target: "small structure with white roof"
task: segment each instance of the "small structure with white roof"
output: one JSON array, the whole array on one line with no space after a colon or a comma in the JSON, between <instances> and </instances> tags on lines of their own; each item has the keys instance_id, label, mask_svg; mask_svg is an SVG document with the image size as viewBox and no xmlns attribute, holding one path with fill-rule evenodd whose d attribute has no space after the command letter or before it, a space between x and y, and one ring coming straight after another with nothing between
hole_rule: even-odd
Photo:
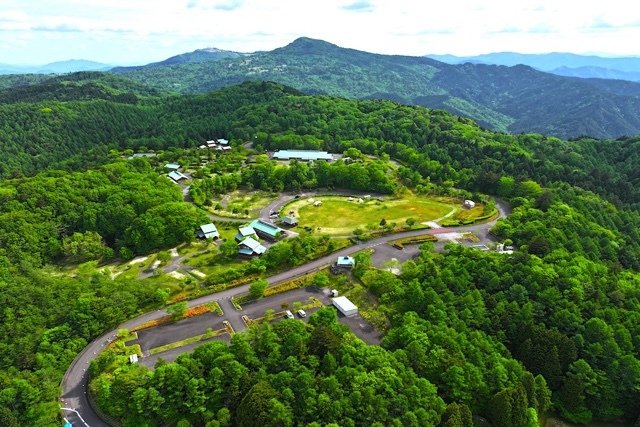
<instances>
[{"instance_id":1,"label":"small structure with white roof","mask_svg":"<svg viewBox=\"0 0 640 427\"><path fill-rule=\"evenodd\" d=\"M466 208L471 209L475 207L475 202L471 200L464 200L463 206Z\"/></svg>"},{"instance_id":2,"label":"small structure with white roof","mask_svg":"<svg viewBox=\"0 0 640 427\"><path fill-rule=\"evenodd\" d=\"M184 180L188 180L188 177L180 172L176 171L178 170L172 170L168 175L168 177L172 179L174 182L178 182Z\"/></svg>"},{"instance_id":3,"label":"small structure with white roof","mask_svg":"<svg viewBox=\"0 0 640 427\"><path fill-rule=\"evenodd\" d=\"M180 167L180 165L178 164L169 163L164 165L165 168L170 170L173 171L177 171Z\"/></svg>"},{"instance_id":4,"label":"small structure with white roof","mask_svg":"<svg viewBox=\"0 0 640 427\"><path fill-rule=\"evenodd\" d=\"M212 239L217 240L220 236L216 226L212 223L208 223L210 224L201 225L199 230L196 231L196 236L201 239Z\"/></svg>"},{"instance_id":5,"label":"small structure with white roof","mask_svg":"<svg viewBox=\"0 0 640 427\"><path fill-rule=\"evenodd\" d=\"M345 316L350 316L354 315L358 313L358 309L356 305L351 302L346 296L340 296L332 299L333 305L337 309Z\"/></svg>"},{"instance_id":6,"label":"small structure with white roof","mask_svg":"<svg viewBox=\"0 0 640 427\"><path fill-rule=\"evenodd\" d=\"M259 256L265 253L267 249L257 241L250 237L248 237L239 243L239 247L238 254L247 257L251 257L255 255Z\"/></svg>"}]
</instances>

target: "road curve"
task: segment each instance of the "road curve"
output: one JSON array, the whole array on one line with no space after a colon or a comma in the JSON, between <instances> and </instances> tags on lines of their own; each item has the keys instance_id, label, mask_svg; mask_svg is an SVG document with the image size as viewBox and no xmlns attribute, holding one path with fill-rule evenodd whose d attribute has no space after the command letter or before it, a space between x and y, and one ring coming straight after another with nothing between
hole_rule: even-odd
<instances>
[{"instance_id":1,"label":"road curve","mask_svg":"<svg viewBox=\"0 0 640 427\"><path fill-rule=\"evenodd\" d=\"M100 336L83 349L70 366L66 372L61 383L62 393L60 399L63 407L75 409L78 414L69 411L64 414L69 421L75 426L96 427L111 427L99 417L88 404L86 394L88 383L88 369L90 361L96 357L108 342L107 340L116 336L119 328L131 329L144 323L167 315L166 309L161 309L147 313L126 322L115 329ZM344 256L394 240L428 234L437 234L438 229L422 229L392 234L376 238L338 251L331 254L281 273L271 276L266 279L271 285L290 280L307 274L330 264L339 256ZM251 284L247 284L237 287L194 299L188 302L190 307L210 302L223 300L247 292ZM481 224L456 227L455 232L483 232L485 236L498 219ZM274 206L281 206L294 196L284 196L284 198L272 203L262 211L268 214ZM507 206L500 202L496 201L499 212L499 217L505 217L509 212ZM80 420L78 413L84 419L85 423Z\"/></svg>"}]
</instances>

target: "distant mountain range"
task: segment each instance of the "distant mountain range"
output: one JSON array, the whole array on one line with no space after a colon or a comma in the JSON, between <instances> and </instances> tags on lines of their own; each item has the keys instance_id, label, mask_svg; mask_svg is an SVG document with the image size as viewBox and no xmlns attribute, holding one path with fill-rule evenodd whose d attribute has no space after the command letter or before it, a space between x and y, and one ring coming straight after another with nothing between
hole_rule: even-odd
<instances>
[{"instance_id":1,"label":"distant mountain range","mask_svg":"<svg viewBox=\"0 0 640 427\"><path fill-rule=\"evenodd\" d=\"M222 50L215 48L196 49L195 51L174 56L162 61L141 66L121 67L114 67L111 71L118 73L124 73L144 68L153 68L189 64L205 62L214 62L222 59L243 57L252 54L248 53L241 53L230 51Z\"/></svg>"},{"instance_id":2,"label":"distant mountain range","mask_svg":"<svg viewBox=\"0 0 640 427\"><path fill-rule=\"evenodd\" d=\"M469 63L454 65L424 57L381 55L343 48L319 40L301 38L284 47L243 57L231 57L204 62L189 61L187 53L186 63L112 71L154 88L188 94L204 93L248 80L267 80L279 82L310 94L322 94L359 99L386 99L402 103L444 109L461 116L472 118L483 126L494 130L513 133L534 132L566 138L588 135L600 138L613 138L640 133L640 84L614 80L580 79L549 74L524 65L512 67Z\"/></svg>"},{"instance_id":3,"label":"distant mountain range","mask_svg":"<svg viewBox=\"0 0 640 427\"><path fill-rule=\"evenodd\" d=\"M635 81L640 81L640 57L606 57L581 55L566 53L524 54L509 52L502 52L471 56L437 55L426 55L426 57L450 64L461 64L468 63L513 66L521 64L530 66L536 69L559 75L586 78L596 78L617 79Z\"/></svg>"},{"instance_id":4,"label":"distant mountain range","mask_svg":"<svg viewBox=\"0 0 640 427\"><path fill-rule=\"evenodd\" d=\"M86 60L67 60L43 65L25 66L21 66L5 64L0 64L0 74L56 74L83 71L106 71L112 68L112 65Z\"/></svg>"},{"instance_id":5,"label":"distant mountain range","mask_svg":"<svg viewBox=\"0 0 640 427\"><path fill-rule=\"evenodd\" d=\"M172 57L164 61L137 67L117 67L109 71L165 93L199 94L251 80L275 81L309 94L323 94L355 99L386 99L405 104L446 110L459 116L472 118L485 128L508 133L534 132L566 138L587 135L598 138L617 138L624 135L640 135L640 83L597 78L582 79L543 72L526 65L507 66L477 63L488 60L515 63L526 59L537 68L551 68L559 74L571 74L580 67L594 76L632 75L633 60L640 62L640 58L604 58L565 54L534 55L506 54L485 55L468 59L449 56L433 58L374 54L340 47L320 40L300 38L288 45L268 52L242 53L211 49L202 49ZM0 76L0 88L11 88L45 83L47 77L40 75ZM14 102L22 96L38 97L34 90L2 94L8 102ZM47 87L60 98L78 98L82 93ZM613 61L622 69L603 73L600 60ZM140 88L135 90L136 96L146 96ZM441 61L452 62L462 60L463 64L450 64ZM587 57L594 65L585 65ZM557 67L563 61L569 66Z\"/></svg>"}]
</instances>

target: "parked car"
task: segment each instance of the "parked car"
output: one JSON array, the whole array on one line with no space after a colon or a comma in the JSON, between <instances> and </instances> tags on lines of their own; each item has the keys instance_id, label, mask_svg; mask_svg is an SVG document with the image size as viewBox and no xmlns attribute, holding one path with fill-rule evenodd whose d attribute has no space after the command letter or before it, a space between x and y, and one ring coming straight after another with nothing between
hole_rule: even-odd
<instances>
[{"instance_id":1,"label":"parked car","mask_svg":"<svg viewBox=\"0 0 640 427\"><path fill-rule=\"evenodd\" d=\"M294 319L294 316L292 312L288 310L285 313L286 317L290 319Z\"/></svg>"},{"instance_id":2,"label":"parked car","mask_svg":"<svg viewBox=\"0 0 640 427\"><path fill-rule=\"evenodd\" d=\"M302 310L298 310L298 315L302 318L306 317L306 313L305 311L301 309Z\"/></svg>"}]
</instances>

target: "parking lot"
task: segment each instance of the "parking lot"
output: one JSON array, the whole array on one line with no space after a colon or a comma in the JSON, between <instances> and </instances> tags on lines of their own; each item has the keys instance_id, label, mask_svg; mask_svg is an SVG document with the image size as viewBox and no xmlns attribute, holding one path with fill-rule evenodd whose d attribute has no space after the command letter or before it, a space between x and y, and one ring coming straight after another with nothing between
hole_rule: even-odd
<instances>
[{"instance_id":1,"label":"parking lot","mask_svg":"<svg viewBox=\"0 0 640 427\"><path fill-rule=\"evenodd\" d=\"M144 354L154 348L206 333L209 327L214 331L224 328L223 322L224 318L214 313L207 313L201 315L185 319L180 321L138 331L138 338L127 343L129 345L139 344Z\"/></svg>"},{"instance_id":2,"label":"parking lot","mask_svg":"<svg viewBox=\"0 0 640 427\"><path fill-rule=\"evenodd\" d=\"M289 309L294 314L294 318L308 322L309 316L313 314L318 308L305 309L307 316L302 318L294 311L293 306L295 302L300 302L302 306L310 303L310 297L314 297L321 301L325 306L332 306L328 288L320 289L313 285L302 289L298 289L268 297L243 305L243 310L237 311L229 307L222 317L214 313L208 313L172 323L138 331L138 338L127 343L128 345L139 344L144 354L139 362L152 370L159 358L169 362L173 361L182 353L191 352L200 345L215 340L230 341L230 337L226 332L222 335L169 350L153 355L148 354L151 349L206 333L208 327L215 331L224 328L223 320L233 320L236 325L245 325L240 318L245 315L250 319L262 318L267 310L274 310L277 314ZM347 317L338 312L338 321L350 328L353 333L368 344L380 345L382 335L377 331L364 319L359 315ZM282 314L273 321L282 321L286 317ZM287 308L282 307L283 303L287 303ZM236 328L236 332L241 332L240 328Z\"/></svg>"},{"instance_id":3,"label":"parking lot","mask_svg":"<svg viewBox=\"0 0 640 427\"><path fill-rule=\"evenodd\" d=\"M325 305L331 305L332 303L328 295L328 289L324 290L320 289L315 286L309 286L302 289L297 289L265 298L243 305L242 315L245 315L252 319L263 317L266 310L272 309L277 313L288 309L293 312L293 306L294 302L299 302L303 305L308 304L310 296L319 299ZM308 315L314 312L314 309L306 310ZM287 303L289 308L283 308L282 304ZM298 319L299 317L296 313Z\"/></svg>"},{"instance_id":4,"label":"parking lot","mask_svg":"<svg viewBox=\"0 0 640 427\"><path fill-rule=\"evenodd\" d=\"M140 364L150 369L154 369L156 362L161 358L168 363L174 362L180 354L193 352L196 347L214 341L223 341L229 344L231 336L227 333L224 334L177 348L176 348L144 357L139 359Z\"/></svg>"},{"instance_id":5,"label":"parking lot","mask_svg":"<svg viewBox=\"0 0 640 427\"><path fill-rule=\"evenodd\" d=\"M410 244L404 245L404 249L401 250L394 247L390 243L386 243L375 247L375 251L371 255L372 265L377 268L381 268L384 262L394 259L394 258L401 264L416 257L420 253L419 244Z\"/></svg>"}]
</instances>

